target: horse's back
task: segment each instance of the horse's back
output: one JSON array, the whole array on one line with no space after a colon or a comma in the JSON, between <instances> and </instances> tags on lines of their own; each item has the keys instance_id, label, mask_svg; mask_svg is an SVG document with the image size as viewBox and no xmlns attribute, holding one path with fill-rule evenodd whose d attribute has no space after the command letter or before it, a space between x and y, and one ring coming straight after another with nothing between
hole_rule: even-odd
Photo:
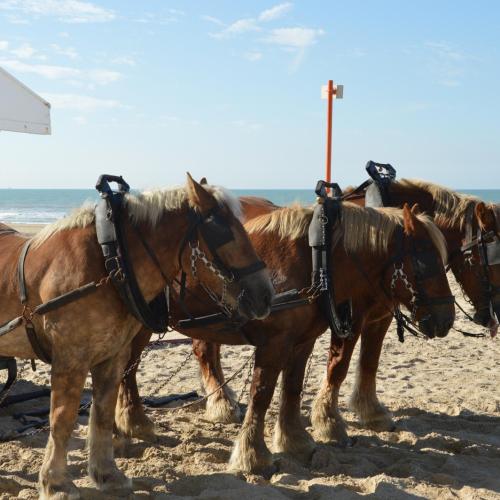
<instances>
[{"instance_id":1,"label":"horse's back","mask_svg":"<svg viewBox=\"0 0 500 500\"><path fill-rule=\"evenodd\" d=\"M243 196L239 198L245 222L254 218L271 212L275 210L281 208L270 201L264 198L253 196Z\"/></svg>"}]
</instances>

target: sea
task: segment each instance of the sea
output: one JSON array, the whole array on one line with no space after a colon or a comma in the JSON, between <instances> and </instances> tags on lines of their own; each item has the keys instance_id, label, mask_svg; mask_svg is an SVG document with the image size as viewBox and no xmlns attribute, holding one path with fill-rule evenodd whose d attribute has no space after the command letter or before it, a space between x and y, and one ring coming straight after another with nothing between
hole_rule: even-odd
<instances>
[{"instance_id":1,"label":"sea","mask_svg":"<svg viewBox=\"0 0 500 500\"><path fill-rule=\"evenodd\" d=\"M76 208L85 203L95 203L98 199L97 191L89 189L0 189L0 221L9 224L47 224L62 218ZM238 196L251 195L262 197L270 200L276 204L282 206L297 202L306 205L312 204L316 198L312 189L232 189L233 193ZM476 196L485 201L500 203L500 189L466 189L459 192Z\"/></svg>"}]
</instances>

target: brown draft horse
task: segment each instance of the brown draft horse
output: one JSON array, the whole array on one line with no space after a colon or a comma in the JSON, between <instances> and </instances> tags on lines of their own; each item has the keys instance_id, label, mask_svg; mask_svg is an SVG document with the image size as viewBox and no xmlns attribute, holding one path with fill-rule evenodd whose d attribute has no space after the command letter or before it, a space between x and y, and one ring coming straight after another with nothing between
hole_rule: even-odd
<instances>
[{"instance_id":1,"label":"brown draft horse","mask_svg":"<svg viewBox=\"0 0 500 500\"><path fill-rule=\"evenodd\" d=\"M113 455L112 433L118 386L130 354L130 343L141 327L140 323L131 315L113 287L104 285L94 293L45 315L32 317L39 339L52 358L50 432L39 480L41 498L68 498L79 493L67 474L67 444L75 423L82 390L89 369L92 375L93 397L88 434L89 452L88 473L98 487L122 487L129 481L116 466ZM150 301L166 286L158 266L169 281L179 273L179 260L186 267L190 262L189 247L182 243L192 220L189 216L193 210L202 215L203 220L215 210L233 239L218 249L218 260L229 269L236 269L255 264L257 257L246 232L233 211L240 205L220 188L203 187L188 176L187 187L170 190L158 190L135 195L126 195L123 226L129 245L130 259L144 297ZM25 266L28 295L30 308L91 281L98 282L105 274L104 261L96 236L93 207L84 207L69 217L46 228L34 238ZM19 288L16 271L19 256L26 239L4 225L0 240L0 294L1 298L0 325L20 314ZM273 291L267 270L261 270L227 286L227 301L237 307L243 290L248 303L243 310L249 318L262 318L268 314ZM24 329L19 327L0 338L0 355L30 359L36 357ZM207 269L199 267L200 280L220 295L222 287L222 280ZM210 258L214 258L200 232L196 229L199 248ZM155 263L137 237L137 230L157 257Z\"/></svg>"},{"instance_id":2,"label":"brown draft horse","mask_svg":"<svg viewBox=\"0 0 500 500\"><path fill-rule=\"evenodd\" d=\"M279 373L283 371L282 400L274 438L274 450L301 456L309 456L315 444L302 425L300 418L300 402L305 365L317 338L328 327L315 302L309 305L276 313L263 321L248 323L243 329L249 336L253 331L264 332L268 343L257 347L249 404L241 431L232 454L230 465L231 469L266 473L272 470L271 455L264 440L264 418L272 397ZM388 291L394 274L392 259L396 252L399 231L404 230L404 254L401 258L410 282L415 280L409 253L412 241L424 239L430 241L435 262L439 269L436 275L425 283L429 297L442 297L450 295L442 258L446 258L445 244L441 234L427 216L416 215L417 207L411 211L406 205L403 211L391 209L362 209L348 203L343 205L342 222L338 228L342 242L335 246L331 256L335 270L334 282L338 301L353 299L354 331L358 334L365 326L365 311L373 311L373 317L390 316L395 301L410 306L413 296L400 282L393 289L393 298L373 289L374 282ZM280 291L307 286L311 275L311 255L306 233L312 217L312 210L303 208L282 208L251 220L244 225L258 254L268 265L275 288ZM117 422L119 429L129 435L138 435L134 426L122 427L123 423L145 424L142 416L134 420L133 414L139 415L141 401L130 396L137 387L126 380L122 386L117 415L128 417ZM439 307L439 335L445 335L455 319L453 304ZM219 414L218 401L225 403L227 394L215 394L210 406L215 414ZM223 381L220 364L213 363L206 369L213 370L211 377ZM134 353L138 354L147 334L136 336ZM425 306L416 312L416 318L420 317L436 306ZM197 309L198 303L193 302L193 313L202 314L208 311ZM338 342L334 352L337 357L341 354L342 342ZM196 331L183 332L196 338ZM203 373L205 382L210 378L210 373Z\"/></svg>"},{"instance_id":3,"label":"brown draft horse","mask_svg":"<svg viewBox=\"0 0 500 500\"><path fill-rule=\"evenodd\" d=\"M460 250L464 241L467 222L466 213L471 212L472 234L475 236L478 228L488 231L493 231L500 237L500 219L496 220L495 212L499 208L491 204L487 205L476 198L460 194L438 185L422 181L403 180L389 184L388 194L392 206L400 207L407 203L418 203L422 210L431 216L445 237L450 257L449 265L464 293L470 300L475 308L474 321L482 326L494 328L485 289L485 280L489 280L490 284L498 291L492 299L492 306L496 315L500 316L500 265L489 266L487 277L480 261L477 247L473 248L472 255L469 259ZM361 331L361 347L355 385L350 401L350 408L357 413L361 424L373 429L382 431L395 430L395 425L389 412L378 400L376 392L376 377L383 341L390 325L391 317L370 321ZM328 364L326 379L314 402L311 415L315 438L324 441L336 440L344 444L348 440L345 424L338 410L337 402L341 385L347 374L352 353L359 336L355 336L345 342L341 359L331 355ZM360 197L355 203L364 204L364 197Z\"/></svg>"}]
</instances>

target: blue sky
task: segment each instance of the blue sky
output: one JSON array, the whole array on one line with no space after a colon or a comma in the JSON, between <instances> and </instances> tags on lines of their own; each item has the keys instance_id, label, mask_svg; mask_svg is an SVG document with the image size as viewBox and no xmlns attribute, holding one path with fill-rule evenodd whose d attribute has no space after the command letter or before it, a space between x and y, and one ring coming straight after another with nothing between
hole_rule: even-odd
<instances>
[{"instance_id":1,"label":"blue sky","mask_svg":"<svg viewBox=\"0 0 500 500\"><path fill-rule=\"evenodd\" d=\"M368 159L393 163L401 177L418 177L460 188L500 188L500 53L500 3L495 1L321 1L168 1L0 0L0 65L52 103L52 137L0 132L0 187L91 187L100 173L122 173L135 188L183 182L187 169L198 177L206 175L210 181L236 188L309 188L324 174L325 102L320 99L320 87L330 78L345 85L344 99L334 104L333 177L343 185L358 183L364 179L364 165Z\"/></svg>"}]
</instances>

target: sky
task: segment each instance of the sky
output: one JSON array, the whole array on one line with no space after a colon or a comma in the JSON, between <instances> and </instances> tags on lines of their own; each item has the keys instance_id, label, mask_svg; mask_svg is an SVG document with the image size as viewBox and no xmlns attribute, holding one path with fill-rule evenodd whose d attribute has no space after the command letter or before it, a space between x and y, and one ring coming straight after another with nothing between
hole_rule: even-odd
<instances>
[{"instance_id":1,"label":"sky","mask_svg":"<svg viewBox=\"0 0 500 500\"><path fill-rule=\"evenodd\" d=\"M41 136L0 132L0 188L91 188L100 173L122 174L133 187L142 188L182 183L188 170L197 178L235 188L312 188L325 172L326 101L320 99L320 88L329 78L344 86L344 99L334 102L333 133L333 178L343 186L364 181L367 160L392 163L400 177L421 178L457 188L500 188L500 2L494 1L333 1L207 1L0 0L0 65L52 104L52 136Z\"/></svg>"}]
</instances>

